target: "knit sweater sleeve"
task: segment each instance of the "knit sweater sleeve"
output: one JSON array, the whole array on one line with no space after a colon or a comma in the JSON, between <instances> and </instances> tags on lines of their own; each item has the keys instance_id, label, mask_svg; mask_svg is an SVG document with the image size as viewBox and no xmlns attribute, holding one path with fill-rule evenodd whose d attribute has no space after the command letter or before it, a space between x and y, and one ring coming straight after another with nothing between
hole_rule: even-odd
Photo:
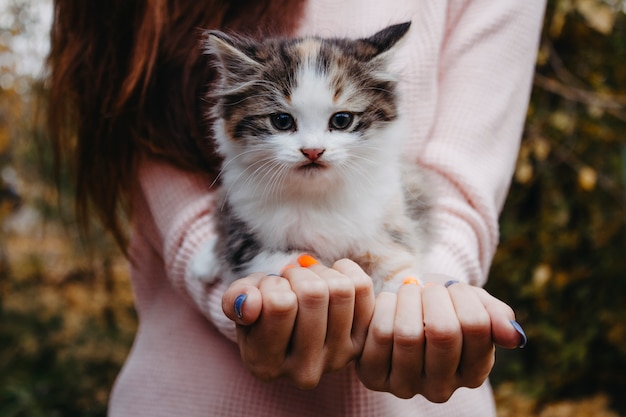
<instances>
[{"instance_id":1,"label":"knit sweater sleeve","mask_svg":"<svg viewBox=\"0 0 626 417\"><path fill-rule=\"evenodd\" d=\"M453 0L448 3L445 31L442 41L438 66L437 99L433 124L417 158L419 163L433 173L433 187L436 191L433 214L433 221L439 233L426 258L426 271L444 274L475 285L484 285L499 240L498 218L509 188L527 108L544 6L544 0L525 1L513 0Z\"/></svg>"},{"instance_id":2,"label":"knit sweater sleeve","mask_svg":"<svg viewBox=\"0 0 626 417\"><path fill-rule=\"evenodd\" d=\"M144 156L140 159L138 171L140 190L144 195L160 238L156 243L156 249L161 255L168 278L181 295L196 306L215 326L219 331L232 340L236 341L235 325L224 314L221 308L221 297L228 286L219 279L211 283L200 281L192 275L190 269L191 261L199 249L212 239L216 239L213 217L216 208L215 193L211 188L211 180L207 175L189 173L178 169L166 163Z\"/></svg>"}]
</instances>

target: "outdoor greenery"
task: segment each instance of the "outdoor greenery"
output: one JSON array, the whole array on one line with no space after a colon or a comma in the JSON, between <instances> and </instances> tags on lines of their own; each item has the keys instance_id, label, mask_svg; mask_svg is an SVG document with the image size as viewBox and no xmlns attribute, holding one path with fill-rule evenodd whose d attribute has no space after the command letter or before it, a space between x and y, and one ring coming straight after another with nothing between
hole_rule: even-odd
<instances>
[{"instance_id":1,"label":"outdoor greenery","mask_svg":"<svg viewBox=\"0 0 626 417\"><path fill-rule=\"evenodd\" d=\"M622 394L626 387L626 100L626 3L622 0L549 0L537 66L534 90L512 188L501 219L501 244L492 268L488 290L513 306L530 339L527 348L516 351L499 350L493 379L500 417L613 416L626 415L626 403ZM137 325L125 259L96 224L87 236L80 236L73 221L70 182L62 175L59 189L52 177L51 154L36 103L45 103L45 85L32 74L22 72L12 57L17 53L14 39L28 37L36 6L43 1L9 0L7 10L0 10L0 417L25 416L104 416L110 387L130 348Z\"/></svg>"},{"instance_id":2,"label":"outdoor greenery","mask_svg":"<svg viewBox=\"0 0 626 417\"><path fill-rule=\"evenodd\" d=\"M626 361L626 197L625 188L626 162L626 15L605 2L590 1L551 1L546 18L533 95L513 186L501 219L501 246L493 266L488 289L514 306L530 340L526 349L516 352L514 360L504 361L495 380L505 378L522 382L525 389L543 399L588 395L598 392L608 393L623 411L626 404L622 393L626 384Z\"/></svg>"}]
</instances>

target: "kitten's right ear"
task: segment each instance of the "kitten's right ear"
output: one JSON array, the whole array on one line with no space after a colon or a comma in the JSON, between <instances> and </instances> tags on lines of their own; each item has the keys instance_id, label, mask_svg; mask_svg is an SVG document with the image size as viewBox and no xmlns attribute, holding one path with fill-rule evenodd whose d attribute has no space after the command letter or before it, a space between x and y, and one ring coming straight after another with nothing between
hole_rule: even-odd
<instances>
[{"instance_id":1,"label":"kitten's right ear","mask_svg":"<svg viewBox=\"0 0 626 417\"><path fill-rule=\"evenodd\" d=\"M209 30L204 33L204 38L203 45L205 53L212 55L218 58L224 69L234 74L246 74L251 68L258 68L261 64L253 59L255 49L253 44L242 39L227 35L223 32L215 30Z\"/></svg>"},{"instance_id":2,"label":"kitten's right ear","mask_svg":"<svg viewBox=\"0 0 626 417\"><path fill-rule=\"evenodd\" d=\"M410 20L408 22L392 25L385 28L368 38L362 39L359 41L371 47L366 56L368 58L373 58L383 54L391 49L399 40L403 38L408 31L411 25Z\"/></svg>"}]
</instances>

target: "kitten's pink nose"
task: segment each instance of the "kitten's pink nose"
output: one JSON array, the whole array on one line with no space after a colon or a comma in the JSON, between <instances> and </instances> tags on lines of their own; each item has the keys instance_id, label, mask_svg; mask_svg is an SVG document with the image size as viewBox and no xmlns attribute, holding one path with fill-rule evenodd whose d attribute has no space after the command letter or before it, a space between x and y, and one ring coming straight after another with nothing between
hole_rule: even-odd
<instances>
[{"instance_id":1,"label":"kitten's pink nose","mask_svg":"<svg viewBox=\"0 0 626 417\"><path fill-rule=\"evenodd\" d=\"M304 148L302 149L301 150L302 154L307 157L310 161L314 162L318 160L322 155L325 151L325 149L321 148Z\"/></svg>"}]
</instances>

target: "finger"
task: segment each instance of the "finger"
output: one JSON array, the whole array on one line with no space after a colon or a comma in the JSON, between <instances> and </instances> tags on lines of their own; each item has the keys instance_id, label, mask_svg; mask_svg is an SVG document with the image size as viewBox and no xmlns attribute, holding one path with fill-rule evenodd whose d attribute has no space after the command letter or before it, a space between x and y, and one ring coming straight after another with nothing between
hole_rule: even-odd
<instances>
[{"instance_id":1,"label":"finger","mask_svg":"<svg viewBox=\"0 0 626 417\"><path fill-rule=\"evenodd\" d=\"M433 402L442 402L447 400L457 386L457 371L460 360L462 348L462 336L461 327L447 289L440 285L426 285L422 292L422 298L426 341L424 370L426 382L424 395Z\"/></svg>"},{"instance_id":2,"label":"finger","mask_svg":"<svg viewBox=\"0 0 626 417\"><path fill-rule=\"evenodd\" d=\"M253 326L245 327L238 326L238 334L241 357L253 374L264 380L271 380L283 375L284 366L298 310L297 298L287 280L277 276L266 276L259 282L259 290L262 295L262 309L260 317Z\"/></svg>"},{"instance_id":3,"label":"finger","mask_svg":"<svg viewBox=\"0 0 626 417\"><path fill-rule=\"evenodd\" d=\"M495 344L506 348L513 348L525 346L527 339L521 327L515 320L515 314L511 307L505 303L492 296L484 289L475 287L474 290L482 302L490 317L492 328L492 336Z\"/></svg>"},{"instance_id":4,"label":"finger","mask_svg":"<svg viewBox=\"0 0 626 417\"><path fill-rule=\"evenodd\" d=\"M352 339L354 345L360 353L363 348L375 307L376 301L373 289L372 279L353 261L347 259L343 259L336 262L332 267L344 275L351 278L354 288L354 309L352 325Z\"/></svg>"},{"instance_id":5,"label":"finger","mask_svg":"<svg viewBox=\"0 0 626 417\"><path fill-rule=\"evenodd\" d=\"M461 385L471 388L481 386L490 373L495 361L495 347L492 340L491 329L491 321L488 313L473 288L468 285L458 283L447 287L461 326L463 343L461 359L458 371Z\"/></svg>"},{"instance_id":6,"label":"finger","mask_svg":"<svg viewBox=\"0 0 626 417\"><path fill-rule=\"evenodd\" d=\"M390 391L400 398L412 398L418 391L421 383L424 358L424 332L421 296L421 288L417 285L402 285L398 291L393 334L392 366L389 381Z\"/></svg>"},{"instance_id":7,"label":"finger","mask_svg":"<svg viewBox=\"0 0 626 417\"><path fill-rule=\"evenodd\" d=\"M328 287L325 281L312 271L306 268L290 268L284 274L297 298L298 302L298 311L294 331L292 335L292 344L288 360L288 366L292 373L291 377L300 388L306 389L315 387L319 381L324 369L324 346L327 332L329 299Z\"/></svg>"},{"instance_id":8,"label":"finger","mask_svg":"<svg viewBox=\"0 0 626 417\"><path fill-rule=\"evenodd\" d=\"M225 315L231 320L240 325L251 325L259 318L262 306L262 298L261 293L258 288L259 284L264 276L263 274L254 274L247 277L235 281L225 292L222 298L222 309Z\"/></svg>"},{"instance_id":9,"label":"finger","mask_svg":"<svg viewBox=\"0 0 626 417\"><path fill-rule=\"evenodd\" d=\"M396 294L388 292L382 292L377 296L374 311L361 357L357 364L357 371L360 379L367 388L378 391L388 391L388 382L393 344L393 330L397 298Z\"/></svg>"},{"instance_id":10,"label":"finger","mask_svg":"<svg viewBox=\"0 0 626 417\"><path fill-rule=\"evenodd\" d=\"M325 370L331 372L343 368L360 353L360 347L357 351L351 339L354 312L355 288L351 278L337 271L318 264L308 268L326 282L329 296L327 329L325 343Z\"/></svg>"}]
</instances>

